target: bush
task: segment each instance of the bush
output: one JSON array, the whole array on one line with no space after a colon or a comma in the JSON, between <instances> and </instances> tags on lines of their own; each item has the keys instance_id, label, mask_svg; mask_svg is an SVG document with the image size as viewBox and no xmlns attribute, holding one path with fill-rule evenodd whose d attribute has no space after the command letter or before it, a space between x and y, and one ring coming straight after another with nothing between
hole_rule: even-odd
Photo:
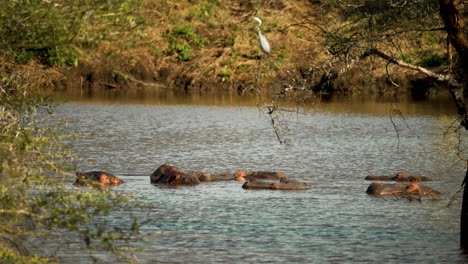
<instances>
[{"instance_id":1,"label":"bush","mask_svg":"<svg viewBox=\"0 0 468 264\"><path fill-rule=\"evenodd\" d=\"M62 146L61 141L67 135L62 132L60 123L51 123L50 118L51 104L38 97L28 96L29 91L21 90L8 76L3 76L0 85L0 164L0 263L40 263L58 260L56 256L46 258L38 256L37 252L32 252L27 243L33 239L47 242L50 247L54 237L59 246L62 242L59 238L67 231L67 238L74 237L87 247L91 255L94 250L104 250L112 252L117 256L129 261L130 259L116 242L139 237L139 223L131 216L127 217L131 220L125 228L116 229L106 224L106 218L113 210L137 205L133 204L123 195L113 191L97 189L77 190L72 188L68 171L73 168L68 165L72 157L71 152Z\"/></svg>"},{"instance_id":2,"label":"bush","mask_svg":"<svg viewBox=\"0 0 468 264\"><path fill-rule=\"evenodd\" d=\"M100 0L91 2L86 0L67 1L19 0L3 1L0 5L0 46L5 53L18 62L25 63L33 59L38 59L46 65L76 65L79 57L79 48L83 45L93 45L103 40L110 39L117 39L128 32L138 32L138 26L144 24L144 18L134 13L140 2L136 0L122 0L110 1Z\"/></svg>"},{"instance_id":3,"label":"bush","mask_svg":"<svg viewBox=\"0 0 468 264\"><path fill-rule=\"evenodd\" d=\"M166 38L169 43L169 47L166 51L167 55L177 54L178 60L183 61L188 61L190 60L195 56L191 53L192 47L194 44L202 47L209 44L209 40L205 39L201 37L195 33L195 28L191 25L183 25L177 24L166 37Z\"/></svg>"},{"instance_id":4,"label":"bush","mask_svg":"<svg viewBox=\"0 0 468 264\"><path fill-rule=\"evenodd\" d=\"M448 63L447 59L442 57L441 55L433 50L426 50L428 51L424 52L422 61L421 61L420 65L424 67L434 67L441 66L449 64Z\"/></svg>"}]
</instances>

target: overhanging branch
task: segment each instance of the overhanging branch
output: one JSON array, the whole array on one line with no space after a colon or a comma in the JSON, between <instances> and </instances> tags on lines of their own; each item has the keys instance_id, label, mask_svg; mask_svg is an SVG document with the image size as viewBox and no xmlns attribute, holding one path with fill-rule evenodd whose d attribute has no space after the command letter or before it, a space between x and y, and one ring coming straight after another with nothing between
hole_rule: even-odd
<instances>
[{"instance_id":1,"label":"overhanging branch","mask_svg":"<svg viewBox=\"0 0 468 264\"><path fill-rule=\"evenodd\" d=\"M468 110L464 101L463 92L462 86L449 74L446 75L433 72L423 67L416 65L410 64L387 55L377 49L373 48L363 53L358 59L363 59L369 56L374 55L379 57L389 62L399 66L405 68L421 72L422 73L439 81L448 83L450 88L449 90L454 100L455 104L457 108L458 116L461 126L468 130Z\"/></svg>"},{"instance_id":2,"label":"overhanging branch","mask_svg":"<svg viewBox=\"0 0 468 264\"><path fill-rule=\"evenodd\" d=\"M446 82L453 86L458 86L458 82L449 74L443 75L445 74L439 74L420 66L408 63L385 54L377 49L373 48L368 50L358 57L359 59L363 59L369 56L374 55L394 64L407 69L418 71L441 82Z\"/></svg>"}]
</instances>

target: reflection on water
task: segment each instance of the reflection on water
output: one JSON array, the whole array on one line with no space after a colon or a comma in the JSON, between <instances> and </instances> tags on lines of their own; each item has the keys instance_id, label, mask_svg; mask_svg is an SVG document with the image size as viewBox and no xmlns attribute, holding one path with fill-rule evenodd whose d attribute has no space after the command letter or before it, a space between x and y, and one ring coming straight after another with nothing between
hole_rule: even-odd
<instances>
[{"instance_id":1,"label":"reflection on water","mask_svg":"<svg viewBox=\"0 0 468 264\"><path fill-rule=\"evenodd\" d=\"M361 113L379 115L397 115L396 112L400 111L405 115L451 115L456 114L456 110L450 97L446 96L439 96L436 98L429 98L424 101L413 101L409 96L389 97L365 96L352 97L346 96L342 97L338 96L334 96L326 99L315 95L306 95L305 99L286 97L290 100L281 101L280 105L295 108L298 101L300 106L306 109L312 109L328 111L339 113ZM100 96L85 97L77 95L73 96L56 94L54 98L61 98L65 100L79 101L87 103L102 104L133 104L156 105L199 105L222 106L257 106L260 102L255 96L249 95L240 96L230 93L218 94L192 94L178 93L174 91L162 91L157 92L153 91L153 93L146 92L140 95L136 94L129 95L113 94L104 94ZM269 100L265 99L265 104L270 104Z\"/></svg>"},{"instance_id":2,"label":"reflection on water","mask_svg":"<svg viewBox=\"0 0 468 264\"><path fill-rule=\"evenodd\" d=\"M70 132L89 135L69 141L78 155L95 163L77 163L80 170L106 170L124 179L126 183L113 190L141 193L155 208L140 214L153 220L141 229L151 235L151 240L138 255L142 263L375 263L464 263L464 258L458 248L459 202L449 209L446 205L460 184L463 174L459 166L450 167L455 159L446 153L442 139L445 129L453 121L452 109L444 108L436 113L435 107L419 104L412 113L404 112L406 119L394 118L394 124L398 130L398 139L393 125L388 117L389 103L376 103L375 108L386 108L388 112L339 111L340 105L321 104L309 110L306 115L292 115L288 120L288 146L278 144L268 119L254 106L125 104L69 102L58 106L58 114L69 119ZM149 175L163 162L185 169L216 173L233 172L238 169L255 170L278 170L293 178L308 182L311 188L306 191L260 191L244 190L238 182L218 182L178 188L166 188L149 184ZM435 178L428 185L441 191L444 195L438 200L426 199L422 202L392 199L379 199L367 196L365 191L369 183L363 180L367 174L392 174L399 171L425 175ZM425 113L420 109L432 109Z\"/></svg>"}]
</instances>

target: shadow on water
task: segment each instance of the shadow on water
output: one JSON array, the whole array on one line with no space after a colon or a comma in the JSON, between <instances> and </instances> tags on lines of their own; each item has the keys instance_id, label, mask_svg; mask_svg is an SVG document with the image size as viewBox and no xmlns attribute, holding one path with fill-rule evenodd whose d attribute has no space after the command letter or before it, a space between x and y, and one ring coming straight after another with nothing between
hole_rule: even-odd
<instances>
[{"instance_id":1,"label":"shadow on water","mask_svg":"<svg viewBox=\"0 0 468 264\"><path fill-rule=\"evenodd\" d=\"M468 263L468 245L460 245L460 255L464 261L462 262L464 263Z\"/></svg>"},{"instance_id":2,"label":"shadow on water","mask_svg":"<svg viewBox=\"0 0 468 264\"><path fill-rule=\"evenodd\" d=\"M425 96L423 101L422 99L415 100L413 95L389 96L367 95L350 96L330 95L325 97L311 94L292 97L287 97L280 102L280 107L289 108L295 108L299 107L305 110L311 109L321 111L328 111L338 113L358 113L380 115L389 115L398 111L405 115L419 115L423 114L432 115L452 115L457 113L451 98L447 95L442 95L431 97ZM156 91L146 91L141 93L135 92L131 93L107 92L90 95L65 94L57 93L51 96L56 100L64 102L71 101L99 104L134 104L157 105L201 105L224 106L256 106L262 108L271 103L271 99L266 99L264 106L260 103L258 98L254 95L239 95L235 93L190 93L168 90L158 90Z\"/></svg>"}]
</instances>

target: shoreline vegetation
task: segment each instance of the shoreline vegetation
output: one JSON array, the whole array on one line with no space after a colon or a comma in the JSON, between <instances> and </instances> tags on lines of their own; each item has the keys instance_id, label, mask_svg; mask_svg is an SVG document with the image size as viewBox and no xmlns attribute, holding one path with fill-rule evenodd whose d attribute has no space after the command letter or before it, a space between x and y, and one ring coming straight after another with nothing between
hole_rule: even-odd
<instances>
[{"instance_id":1,"label":"shoreline vegetation","mask_svg":"<svg viewBox=\"0 0 468 264\"><path fill-rule=\"evenodd\" d=\"M451 56L447 51L446 33L440 30L423 31L426 25L442 25L435 6L429 3L427 12L437 12L412 19L399 9L402 26L411 28L405 32L397 32L398 26L388 29L383 28L395 14L382 14L383 3L357 9L349 15L344 2L279 0L263 2L245 0L235 1L195 0L178 2L121 0L110 2L96 2L76 1L69 3L36 0L27 5L21 1L14 1L0 6L3 38L0 45L6 51L1 62L5 64L3 74L11 78L19 78L29 86L38 88L43 95L67 94L71 97L91 98L95 96L124 97L129 94L148 96L164 92L180 94L206 94L213 93L242 95L261 94L271 95L286 90L299 90L315 94L378 95L411 94L419 97L436 96L447 91L443 84L416 71L404 69L377 58L365 58L357 66L352 58L353 45L364 46L355 36L363 33L358 30L369 16L378 21L364 29L364 41L375 37L373 47L383 46L396 58L409 63L415 63L441 73L450 70ZM272 46L272 57L265 58L260 49L254 16L262 17L263 21L262 30ZM389 38L391 34L398 35L396 40ZM420 25L414 24L418 18Z\"/></svg>"},{"instance_id":2,"label":"shoreline vegetation","mask_svg":"<svg viewBox=\"0 0 468 264\"><path fill-rule=\"evenodd\" d=\"M0 247L0 263L60 263L60 251L74 244L74 251L82 253L83 257L97 262L101 251L111 252L109 257L128 262L135 261L133 253L137 248L131 245L144 238L139 231L141 223L145 219L138 219L129 212L128 208L143 208L139 201L127 194L107 189L91 188L80 190L72 186L74 176L70 172L75 170L73 160L84 160L76 156L62 143L65 139L78 136L67 133L65 124L60 121L54 121L54 105L40 98L33 96L26 90L12 86L17 93L5 94L0 98ZM126 221L118 228L106 226L113 212L125 215Z\"/></svg>"}]
</instances>

